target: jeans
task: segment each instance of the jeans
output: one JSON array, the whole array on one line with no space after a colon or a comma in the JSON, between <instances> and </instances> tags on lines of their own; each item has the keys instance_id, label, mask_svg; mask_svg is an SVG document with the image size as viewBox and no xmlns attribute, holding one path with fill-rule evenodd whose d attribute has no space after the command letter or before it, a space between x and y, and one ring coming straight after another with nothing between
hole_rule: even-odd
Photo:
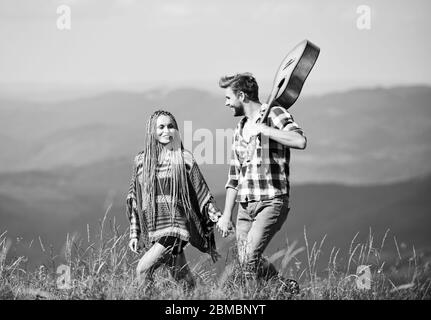
<instances>
[{"instance_id":1,"label":"jeans","mask_svg":"<svg viewBox=\"0 0 431 320\"><path fill-rule=\"evenodd\" d=\"M278 274L274 266L262 257L263 252L273 237L281 228L287 217L290 210L289 205L289 200L287 194L283 196L268 200L249 202L244 202L239 204L236 227L238 252L240 263L243 264L260 278L264 277L269 278Z\"/></svg>"}]
</instances>

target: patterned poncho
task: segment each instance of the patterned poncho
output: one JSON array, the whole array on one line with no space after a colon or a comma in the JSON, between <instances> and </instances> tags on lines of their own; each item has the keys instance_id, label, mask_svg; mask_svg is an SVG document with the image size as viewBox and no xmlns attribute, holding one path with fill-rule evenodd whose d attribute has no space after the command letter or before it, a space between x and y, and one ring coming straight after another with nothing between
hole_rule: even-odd
<instances>
[{"instance_id":1,"label":"patterned poncho","mask_svg":"<svg viewBox=\"0 0 431 320\"><path fill-rule=\"evenodd\" d=\"M165 175L168 170L168 164L162 162L158 167L156 174L158 178L156 189L156 212L154 221L145 209L146 206L142 203L143 199L142 194L143 187L142 183L143 163L142 159L143 153L139 153L135 158L130 186L126 201L126 207L127 213L130 223L130 237L139 239L143 247L147 249L150 247L152 242L157 241L161 237L171 235L190 242L191 244L202 252L210 254L214 262L217 256L214 234L214 227L215 223L221 215L215 204L214 199L197 164L190 152L184 150L184 158L187 174L190 202L193 209L186 213L181 205L176 206L174 219L171 219L171 213L170 209L173 204L169 196L170 192L166 187L170 183L165 183L167 179L171 178Z\"/></svg>"}]
</instances>

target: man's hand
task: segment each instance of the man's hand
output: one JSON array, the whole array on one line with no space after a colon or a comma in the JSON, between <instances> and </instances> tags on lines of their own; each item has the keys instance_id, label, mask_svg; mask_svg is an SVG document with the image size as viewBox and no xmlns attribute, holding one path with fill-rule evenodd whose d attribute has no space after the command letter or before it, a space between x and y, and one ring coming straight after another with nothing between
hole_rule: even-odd
<instances>
[{"instance_id":1,"label":"man's hand","mask_svg":"<svg viewBox=\"0 0 431 320\"><path fill-rule=\"evenodd\" d=\"M129 247L131 250L133 252L137 254L138 252L138 239L134 238L129 241Z\"/></svg>"},{"instance_id":2,"label":"man's hand","mask_svg":"<svg viewBox=\"0 0 431 320\"><path fill-rule=\"evenodd\" d=\"M230 232L234 232L233 224L229 217L231 216L224 213L219 219L217 223L217 228L223 237L226 237Z\"/></svg>"},{"instance_id":3,"label":"man's hand","mask_svg":"<svg viewBox=\"0 0 431 320\"><path fill-rule=\"evenodd\" d=\"M248 125L248 132L250 136L255 136L261 133L264 135L268 136L270 127L264 124L257 123L253 123Z\"/></svg>"}]
</instances>

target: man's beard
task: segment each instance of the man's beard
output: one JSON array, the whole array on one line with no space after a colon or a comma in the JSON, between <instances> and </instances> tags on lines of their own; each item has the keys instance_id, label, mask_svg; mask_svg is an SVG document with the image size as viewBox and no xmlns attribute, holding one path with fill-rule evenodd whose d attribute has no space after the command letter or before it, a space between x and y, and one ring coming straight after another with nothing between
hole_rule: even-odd
<instances>
[{"instance_id":1,"label":"man's beard","mask_svg":"<svg viewBox=\"0 0 431 320\"><path fill-rule=\"evenodd\" d=\"M244 110L244 108L242 104L238 105L240 106L235 106L231 107L234 109L234 115L232 116L236 117L243 116L245 115Z\"/></svg>"}]
</instances>

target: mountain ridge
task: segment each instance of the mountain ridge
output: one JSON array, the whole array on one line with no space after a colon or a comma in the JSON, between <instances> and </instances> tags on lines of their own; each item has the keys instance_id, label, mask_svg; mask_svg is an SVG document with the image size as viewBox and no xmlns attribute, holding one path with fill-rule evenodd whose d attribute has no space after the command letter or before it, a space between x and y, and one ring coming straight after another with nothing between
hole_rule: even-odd
<instances>
[{"instance_id":1,"label":"mountain ridge","mask_svg":"<svg viewBox=\"0 0 431 320\"><path fill-rule=\"evenodd\" d=\"M218 96L199 89L190 90L186 87L163 92L155 90L144 93L122 93L115 92L63 103L42 104L32 107L26 103L24 108L16 108L17 101L11 109L0 100L0 133L3 155L0 159L0 172L34 169L53 170L58 167L70 165L76 166L89 164L120 156L129 157L143 147L146 121L153 111L163 107L175 115L184 139L193 139L187 142L193 153L199 144L203 143L213 155L223 152L222 157L226 166L230 151L229 142L225 142L223 149L217 150L216 129L233 129L238 121L224 105L223 90ZM303 151L292 150L292 181L297 182L345 181L356 183L387 181L398 181L431 172L431 165L428 160L431 155L431 110L428 105L431 98L431 87L419 86L388 89L361 89L311 98L300 97L293 107L289 109L297 123L303 128L308 139L307 149ZM184 136L185 123L192 124L192 135ZM214 165L215 157L210 165L222 175L222 166ZM199 136L197 129L203 129L207 136ZM104 133L94 128L104 126Z\"/></svg>"}]
</instances>

